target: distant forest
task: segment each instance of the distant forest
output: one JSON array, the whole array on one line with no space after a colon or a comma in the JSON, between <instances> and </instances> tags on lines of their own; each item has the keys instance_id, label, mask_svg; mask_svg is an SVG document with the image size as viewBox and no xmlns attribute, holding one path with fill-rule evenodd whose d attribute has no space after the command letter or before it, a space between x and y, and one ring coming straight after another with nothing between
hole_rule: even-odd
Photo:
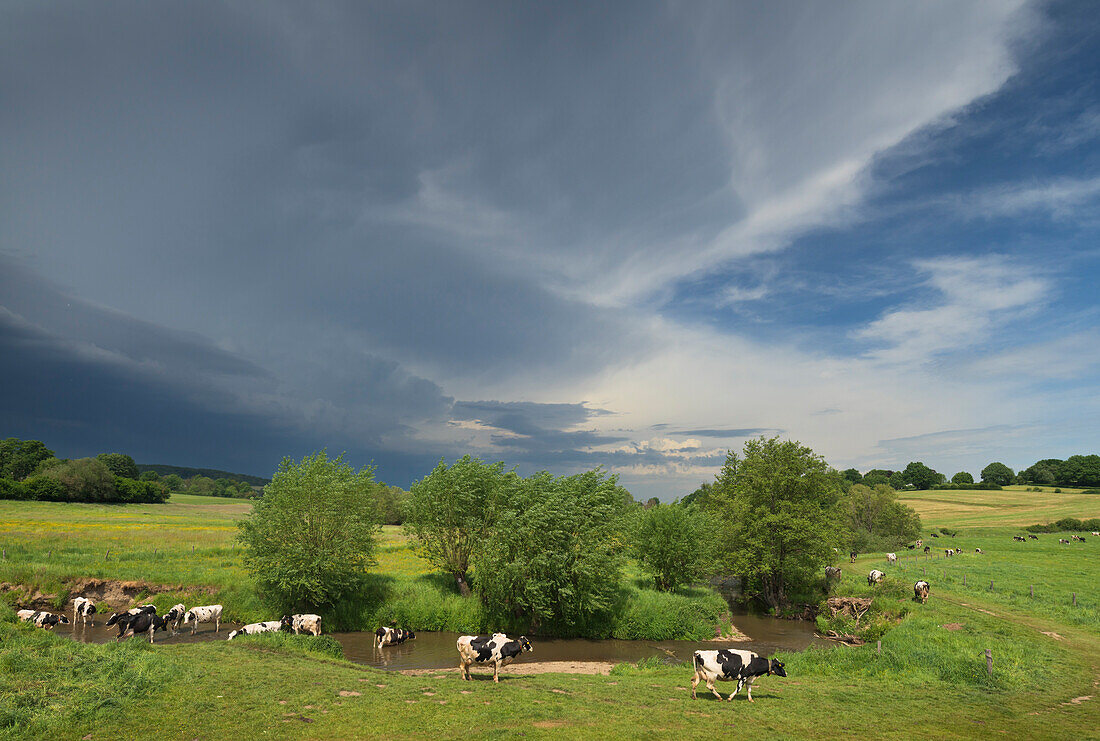
<instances>
[{"instance_id":1,"label":"distant forest","mask_svg":"<svg viewBox=\"0 0 1100 741\"><path fill-rule=\"evenodd\" d=\"M242 481L256 487L262 487L270 483L270 479L257 476L229 472L215 469L188 467L160 464L145 464L137 463L139 472L153 471L162 477L174 474L183 479L188 479L197 476L207 477L213 479L231 479L235 481Z\"/></svg>"}]
</instances>

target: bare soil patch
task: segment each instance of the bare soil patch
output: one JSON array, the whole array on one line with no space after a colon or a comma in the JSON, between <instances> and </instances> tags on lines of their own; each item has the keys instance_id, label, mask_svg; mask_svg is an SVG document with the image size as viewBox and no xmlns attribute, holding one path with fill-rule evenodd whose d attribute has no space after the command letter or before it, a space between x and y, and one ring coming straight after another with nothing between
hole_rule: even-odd
<instances>
[{"instance_id":1,"label":"bare soil patch","mask_svg":"<svg viewBox=\"0 0 1100 741\"><path fill-rule=\"evenodd\" d=\"M962 630L963 625L959 623L949 623L942 626L945 630L953 631Z\"/></svg>"}]
</instances>

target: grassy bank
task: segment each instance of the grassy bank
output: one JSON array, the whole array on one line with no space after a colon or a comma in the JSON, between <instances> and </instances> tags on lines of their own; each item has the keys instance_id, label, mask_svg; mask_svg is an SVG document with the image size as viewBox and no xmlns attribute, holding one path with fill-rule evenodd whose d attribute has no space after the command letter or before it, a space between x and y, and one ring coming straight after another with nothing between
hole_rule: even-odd
<instances>
[{"instance_id":1,"label":"grassy bank","mask_svg":"<svg viewBox=\"0 0 1100 741\"><path fill-rule=\"evenodd\" d=\"M270 619L274 609L259 596L242 566L242 548L235 542L237 520L249 513L249 502L176 494L167 505L109 505L0 501L0 543L7 555L0 563L0 581L27 587L18 597L24 598L36 591L57 597L51 603L55 608L67 603L71 580L86 577L179 586L170 591L141 598L164 609L179 601L187 604L219 602L225 606L226 620L242 623ZM371 571L366 591L324 615L327 630L370 630L393 621L415 630L482 631L493 628L477 600L460 597L452 580L418 557L400 527L386 526L381 533L377 564ZM621 638L672 639L709 639L725 621L726 603L712 589L688 588L673 594L656 593L636 569L631 568L623 582L616 611L619 618L607 628L608 635Z\"/></svg>"}]
</instances>

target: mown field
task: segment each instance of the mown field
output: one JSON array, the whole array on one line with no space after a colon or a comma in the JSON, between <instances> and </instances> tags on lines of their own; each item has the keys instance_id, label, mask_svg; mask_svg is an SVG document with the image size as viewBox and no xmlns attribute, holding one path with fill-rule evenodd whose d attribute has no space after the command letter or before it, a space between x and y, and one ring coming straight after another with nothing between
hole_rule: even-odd
<instances>
[{"instance_id":1,"label":"mown field","mask_svg":"<svg viewBox=\"0 0 1100 741\"><path fill-rule=\"evenodd\" d=\"M952 491L929 490L925 491L899 492L898 499L918 512L925 527L1023 526L1040 523L1054 522L1064 517L1075 517L1081 520L1100 516L1100 494L1081 494L1081 490L1063 489L1061 493L1055 493L1052 486L1041 492L1026 492L1022 486L1013 486L1001 491L964 490Z\"/></svg>"}]
</instances>

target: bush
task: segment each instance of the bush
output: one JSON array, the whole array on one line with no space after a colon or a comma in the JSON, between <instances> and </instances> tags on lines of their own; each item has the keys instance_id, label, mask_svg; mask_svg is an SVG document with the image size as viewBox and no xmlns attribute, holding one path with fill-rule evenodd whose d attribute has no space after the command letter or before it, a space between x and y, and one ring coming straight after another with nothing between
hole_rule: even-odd
<instances>
[{"instance_id":1,"label":"bush","mask_svg":"<svg viewBox=\"0 0 1100 741\"><path fill-rule=\"evenodd\" d=\"M939 528L940 533L947 536L953 536L957 535L958 531L956 530L944 527Z\"/></svg>"},{"instance_id":2,"label":"bush","mask_svg":"<svg viewBox=\"0 0 1100 741\"><path fill-rule=\"evenodd\" d=\"M358 592L364 584L366 569L373 564L378 525L372 467L356 472L340 457L330 461L324 450L297 463L285 457L248 517L239 522L239 539L247 548L244 563L263 591L282 607L297 609L335 605L342 597Z\"/></svg>"},{"instance_id":3,"label":"bush","mask_svg":"<svg viewBox=\"0 0 1100 741\"><path fill-rule=\"evenodd\" d=\"M0 478L0 500L23 500L29 498L26 487L20 482L5 478Z\"/></svg>"},{"instance_id":4,"label":"bush","mask_svg":"<svg viewBox=\"0 0 1100 741\"><path fill-rule=\"evenodd\" d=\"M677 504L659 505L639 511L633 530L633 548L640 565L653 576L657 589L664 591L670 591L680 586L693 582L713 566L715 551L713 534L719 531L707 516L695 509Z\"/></svg>"}]
</instances>

